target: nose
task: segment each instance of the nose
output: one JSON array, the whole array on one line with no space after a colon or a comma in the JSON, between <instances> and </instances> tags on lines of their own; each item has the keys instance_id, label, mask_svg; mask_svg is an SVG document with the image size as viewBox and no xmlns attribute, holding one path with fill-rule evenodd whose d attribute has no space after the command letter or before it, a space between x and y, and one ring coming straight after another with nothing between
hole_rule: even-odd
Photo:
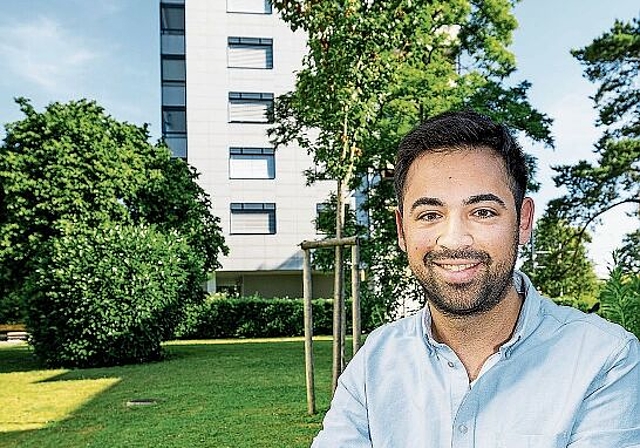
<instances>
[{"instance_id":1,"label":"nose","mask_svg":"<svg viewBox=\"0 0 640 448\"><path fill-rule=\"evenodd\" d=\"M474 242L474 238L462 219L450 216L442 225L439 233L436 239L436 245L453 250L472 246Z\"/></svg>"}]
</instances>

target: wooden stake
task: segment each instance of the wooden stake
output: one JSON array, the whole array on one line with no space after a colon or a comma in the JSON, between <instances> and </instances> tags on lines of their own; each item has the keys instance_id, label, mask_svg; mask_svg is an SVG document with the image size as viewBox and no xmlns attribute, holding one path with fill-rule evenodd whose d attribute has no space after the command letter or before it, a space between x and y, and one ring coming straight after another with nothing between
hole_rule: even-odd
<instances>
[{"instance_id":1,"label":"wooden stake","mask_svg":"<svg viewBox=\"0 0 640 448\"><path fill-rule=\"evenodd\" d=\"M312 293L312 279L310 249L304 250L303 269L303 285L304 307L304 323L305 345L305 361L306 383L308 414L313 416L316 412L314 374L313 337Z\"/></svg>"}]
</instances>

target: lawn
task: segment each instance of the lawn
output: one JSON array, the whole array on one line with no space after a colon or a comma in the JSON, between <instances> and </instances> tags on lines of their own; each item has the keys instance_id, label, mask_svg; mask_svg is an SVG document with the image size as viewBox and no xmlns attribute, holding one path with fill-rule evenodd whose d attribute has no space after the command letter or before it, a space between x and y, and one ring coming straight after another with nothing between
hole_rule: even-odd
<instances>
[{"instance_id":1,"label":"lawn","mask_svg":"<svg viewBox=\"0 0 640 448\"><path fill-rule=\"evenodd\" d=\"M173 342L166 344L167 360L156 363L108 368L71 370L49 370L38 368L25 344L7 344L0 347L0 445L4 448L23 447L47 448L52 447L150 447L283 448L308 447L313 436L319 430L322 415L308 416L306 410L303 340L298 339L273 341L193 341ZM330 398L331 341L321 340L315 343L316 377L316 394L319 411L327 410ZM154 400L154 405L130 405L131 400Z\"/></svg>"}]
</instances>

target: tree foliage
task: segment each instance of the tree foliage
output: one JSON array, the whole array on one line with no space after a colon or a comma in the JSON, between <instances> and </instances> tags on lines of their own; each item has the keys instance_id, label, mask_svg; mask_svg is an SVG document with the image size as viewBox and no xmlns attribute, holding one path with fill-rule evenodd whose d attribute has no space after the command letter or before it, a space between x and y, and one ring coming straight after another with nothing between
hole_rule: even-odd
<instances>
[{"instance_id":1,"label":"tree foliage","mask_svg":"<svg viewBox=\"0 0 640 448\"><path fill-rule=\"evenodd\" d=\"M591 242L588 233L582 240L574 237L580 230L565 222L546 215L537 220L533 236L533 247L526 257L522 270L528 274L532 281L541 292L547 296L555 299L567 296L581 301L593 303L597 297L599 289L599 282L594 270L594 266L587 256L587 251L584 243ZM567 246L561 243L566 239L570 242Z\"/></svg>"},{"instance_id":2,"label":"tree foliage","mask_svg":"<svg viewBox=\"0 0 640 448\"><path fill-rule=\"evenodd\" d=\"M600 294L600 314L604 317L619 324L640 338L640 275L625 273L619 263L612 271Z\"/></svg>"},{"instance_id":3,"label":"tree foliage","mask_svg":"<svg viewBox=\"0 0 640 448\"><path fill-rule=\"evenodd\" d=\"M39 259L51 240L60 237L65 228L78 224L94 229L107 224L134 225L154 225L163 232L175 231L187 241L195 255L204 261L200 264L206 269L215 269L219 252L226 252L217 219L210 215L208 197L195 182L197 174L182 161L172 158L165 144L150 145L148 128L116 121L94 102L85 100L51 104L42 112L36 111L27 99L21 98L16 100L25 116L23 120L6 125L6 134L0 150L0 303L11 304L4 320L22 318L25 279L35 270L34 260ZM191 272L194 278L204 279L206 272ZM201 294L196 287L189 293L194 296Z\"/></svg>"},{"instance_id":4,"label":"tree foliage","mask_svg":"<svg viewBox=\"0 0 640 448\"><path fill-rule=\"evenodd\" d=\"M637 275L640 275L640 230L637 230L628 234L623 238L622 245L616 255L616 259L621 269L625 272Z\"/></svg>"},{"instance_id":5,"label":"tree foliage","mask_svg":"<svg viewBox=\"0 0 640 448\"><path fill-rule=\"evenodd\" d=\"M582 236L587 228L597 223L604 213L623 204L640 204L640 18L635 18L628 22L617 20L613 27L584 48L572 51L573 55L583 64L586 78L599 85L593 100L598 111L598 125L604 129L603 135L594 147L598 158L594 164L583 160L574 165L562 165L554 168L557 173L554 179L557 186L566 188L567 194L549 203L549 208L551 212L581 227L578 236Z\"/></svg>"},{"instance_id":6,"label":"tree foliage","mask_svg":"<svg viewBox=\"0 0 640 448\"><path fill-rule=\"evenodd\" d=\"M474 108L500 119L534 139L552 145L549 129L551 120L531 107L526 97L529 84L525 81L513 86L507 85L506 79L515 69L515 58L508 48L517 22L511 12L514 2L507 0L402 0L398 1L342 0L327 2L308 0L276 0L272 3L292 29L304 31L308 37L308 52L296 77L295 90L279 97L274 108L275 125L269 133L276 145L295 143L312 155L316 166L308 172L310 182L320 179L338 180L336 224L332 234L337 234L343 223L341 209L342 185L352 191L361 188L368 197L363 209L369 216L369 249L364 249L363 260L377 285L374 294L382 301L395 302L409 281L397 245L392 211L396 204L390 183L381 180L381 173L393 166L397 144L406 133L427 117L447 110Z\"/></svg>"}]
</instances>

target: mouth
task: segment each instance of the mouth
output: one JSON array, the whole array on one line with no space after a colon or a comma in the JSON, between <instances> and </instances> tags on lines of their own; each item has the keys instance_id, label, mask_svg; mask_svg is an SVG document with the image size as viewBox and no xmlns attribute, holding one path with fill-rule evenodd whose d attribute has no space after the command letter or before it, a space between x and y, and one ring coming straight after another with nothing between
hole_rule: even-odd
<instances>
[{"instance_id":1,"label":"mouth","mask_svg":"<svg viewBox=\"0 0 640 448\"><path fill-rule=\"evenodd\" d=\"M477 263L456 264L436 263L434 263L443 269L447 271L456 272L460 272L474 267L478 265L479 263L475 262Z\"/></svg>"},{"instance_id":2,"label":"mouth","mask_svg":"<svg viewBox=\"0 0 640 448\"><path fill-rule=\"evenodd\" d=\"M479 273L481 269L482 262L478 261L464 260L465 261L453 260L440 260L434 261L433 265L440 271L440 276L446 283L453 284L467 284L473 281Z\"/></svg>"}]
</instances>

